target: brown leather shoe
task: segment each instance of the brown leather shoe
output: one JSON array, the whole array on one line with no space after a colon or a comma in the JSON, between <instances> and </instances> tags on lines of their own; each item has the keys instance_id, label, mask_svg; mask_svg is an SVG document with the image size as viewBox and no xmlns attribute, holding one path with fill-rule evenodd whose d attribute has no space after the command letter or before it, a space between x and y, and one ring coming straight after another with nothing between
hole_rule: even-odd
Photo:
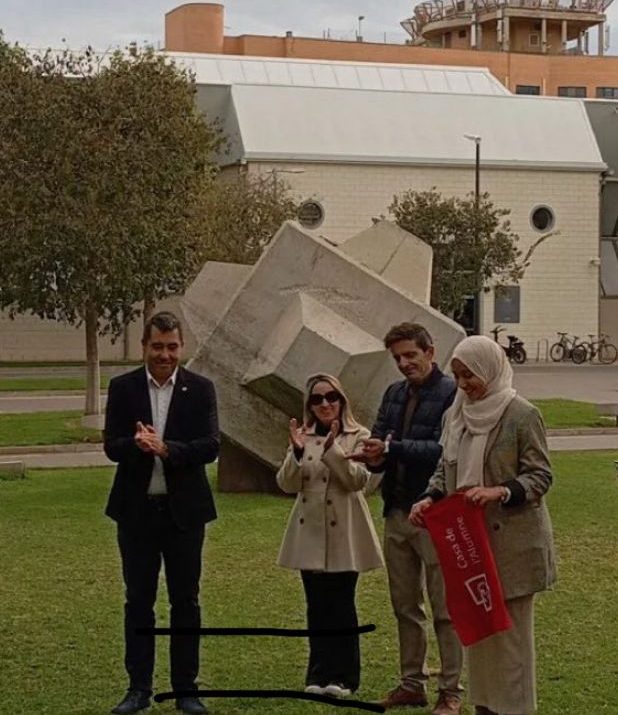
<instances>
[{"instance_id":1,"label":"brown leather shoe","mask_svg":"<svg viewBox=\"0 0 618 715\"><path fill-rule=\"evenodd\" d=\"M399 686L391 691L380 704L386 709L400 707L425 707L428 703L427 698L424 692L407 690L401 686Z\"/></svg>"},{"instance_id":2,"label":"brown leather shoe","mask_svg":"<svg viewBox=\"0 0 618 715\"><path fill-rule=\"evenodd\" d=\"M440 691L437 703L432 711L432 715L461 715L462 700L457 696L448 694L442 691Z\"/></svg>"}]
</instances>

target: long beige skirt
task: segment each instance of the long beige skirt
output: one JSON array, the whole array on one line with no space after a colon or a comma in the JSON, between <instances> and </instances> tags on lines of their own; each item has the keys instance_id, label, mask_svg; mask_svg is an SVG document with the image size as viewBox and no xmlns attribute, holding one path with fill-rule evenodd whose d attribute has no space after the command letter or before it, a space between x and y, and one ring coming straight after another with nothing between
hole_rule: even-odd
<instances>
[{"instance_id":1,"label":"long beige skirt","mask_svg":"<svg viewBox=\"0 0 618 715\"><path fill-rule=\"evenodd\" d=\"M536 710L536 684L534 634L534 595L509 600L505 602L514 625L511 629L492 636L466 649L470 700L472 704L484 706L501 715L532 715Z\"/></svg>"}]
</instances>

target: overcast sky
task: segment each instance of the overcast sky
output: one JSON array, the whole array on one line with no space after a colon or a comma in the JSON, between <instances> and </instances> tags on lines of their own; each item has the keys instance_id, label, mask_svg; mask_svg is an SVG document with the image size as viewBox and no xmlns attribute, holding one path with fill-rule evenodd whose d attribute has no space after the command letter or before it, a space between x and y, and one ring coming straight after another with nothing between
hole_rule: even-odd
<instances>
[{"instance_id":1,"label":"overcast sky","mask_svg":"<svg viewBox=\"0 0 618 715\"><path fill-rule=\"evenodd\" d=\"M74 50L89 44L98 49L105 49L111 46L124 46L132 40L163 46L165 13L183 3L175 0L0 0L0 27L9 41L36 47L58 47L64 37ZM353 40L358 26L358 16L363 15L362 34L367 41L403 42L408 35L399 25L400 21L410 16L414 7L420 0L301 0L228 0L224 3L226 35L261 34L283 35L287 29L298 35L321 37L328 29L332 38ZM616 27L611 39L611 54L618 53L618 0L609 11L610 22L614 20ZM592 32L594 42L596 47L596 32Z\"/></svg>"}]
</instances>

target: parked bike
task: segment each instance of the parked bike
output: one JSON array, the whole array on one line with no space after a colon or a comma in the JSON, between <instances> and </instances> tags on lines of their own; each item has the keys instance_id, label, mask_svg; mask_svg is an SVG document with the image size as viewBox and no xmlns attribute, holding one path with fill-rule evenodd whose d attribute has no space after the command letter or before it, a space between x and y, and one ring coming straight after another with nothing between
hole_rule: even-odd
<instances>
[{"instance_id":1,"label":"parked bike","mask_svg":"<svg viewBox=\"0 0 618 715\"><path fill-rule=\"evenodd\" d=\"M611 364L615 362L618 356L618 351L615 345L608 342L609 335L601 334L597 340L595 336L590 334L589 336L590 340L582 342L581 347L586 351L582 361L587 360L591 362L598 357L598 361L603 364Z\"/></svg>"},{"instance_id":2,"label":"parked bike","mask_svg":"<svg viewBox=\"0 0 618 715\"><path fill-rule=\"evenodd\" d=\"M506 335L509 342L508 347L500 343L498 337L499 333L504 332L506 329L500 326L496 326L491 332L494 336L495 342L499 344L504 350L508 359L518 364L522 364L526 362L527 358L526 352L524 348L524 343L517 336L511 335Z\"/></svg>"},{"instance_id":3,"label":"parked bike","mask_svg":"<svg viewBox=\"0 0 618 715\"><path fill-rule=\"evenodd\" d=\"M549 352L550 357L552 361L557 362L571 360L576 364L580 364L586 360L586 348L579 342L579 336L568 337L567 332L559 332L556 334L560 337L559 341L551 345Z\"/></svg>"}]
</instances>

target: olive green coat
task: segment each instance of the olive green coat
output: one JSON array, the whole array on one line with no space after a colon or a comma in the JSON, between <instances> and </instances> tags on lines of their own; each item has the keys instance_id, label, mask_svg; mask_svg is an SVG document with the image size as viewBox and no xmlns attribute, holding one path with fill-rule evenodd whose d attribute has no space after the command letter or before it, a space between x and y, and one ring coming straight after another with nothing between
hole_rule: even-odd
<instances>
[{"instance_id":1,"label":"olive green coat","mask_svg":"<svg viewBox=\"0 0 618 715\"><path fill-rule=\"evenodd\" d=\"M499 422L489 435L484 458L484 486L498 486L515 479L525 490L526 503L512 507L493 502L485 507L486 524L506 599L515 598L547 589L556 579L554 548L551 523L544 496L552 484L552 474L544 427L539 411L522 397L516 396L507 408ZM442 459L429 483L428 492L435 489L447 494L456 491L457 462L447 463Z\"/></svg>"}]
</instances>

